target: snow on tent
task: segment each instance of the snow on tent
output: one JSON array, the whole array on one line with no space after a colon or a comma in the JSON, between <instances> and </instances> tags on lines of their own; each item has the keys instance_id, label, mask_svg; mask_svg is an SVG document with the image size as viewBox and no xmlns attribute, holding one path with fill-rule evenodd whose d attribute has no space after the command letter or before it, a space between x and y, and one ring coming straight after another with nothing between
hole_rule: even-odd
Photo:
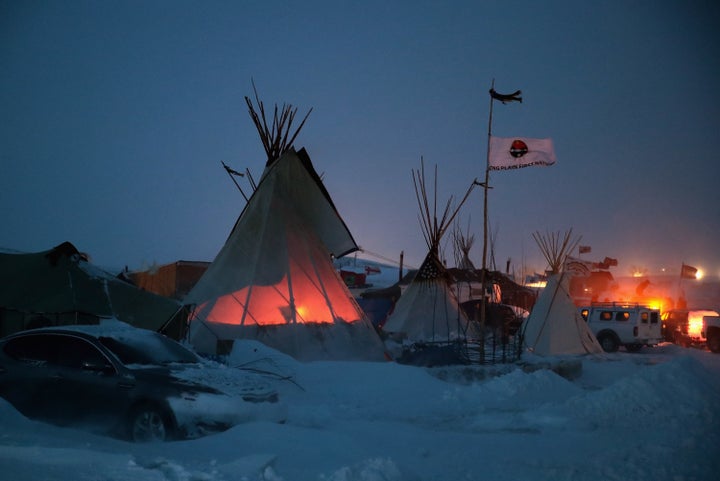
<instances>
[{"instance_id":1,"label":"snow on tent","mask_svg":"<svg viewBox=\"0 0 720 481\"><path fill-rule=\"evenodd\" d=\"M534 234L535 239L549 263L551 273L545 286L522 327L522 334L525 347L530 351L541 356L586 354L591 353L602 353L603 351L596 338L580 314L569 293L569 280L572 275L567 269L561 269L569 253L580 239L571 242L569 230L561 241L559 234L547 235Z\"/></svg>"},{"instance_id":2,"label":"snow on tent","mask_svg":"<svg viewBox=\"0 0 720 481\"><path fill-rule=\"evenodd\" d=\"M460 203L451 211L452 196L448 201L440 219L437 216L436 201L431 211L426 188L424 166L421 161L421 171L413 171L413 181L420 213L421 227L429 250L420 268L412 281L402 294L382 327L383 331L392 339L406 344L411 343L417 346L434 344L452 347L458 344L462 344L469 338L477 339L479 333L475 323L470 321L459 307L457 299L450 287L451 281L446 268L440 258L440 243L443 236L474 187L473 183ZM434 174L437 179L437 166Z\"/></svg>"},{"instance_id":3,"label":"snow on tent","mask_svg":"<svg viewBox=\"0 0 720 481\"><path fill-rule=\"evenodd\" d=\"M49 250L36 253L0 253L0 313L0 334L5 335L25 329L50 325L85 324L97 323L100 318L114 317L134 326L154 330L161 330L171 336L179 337L179 330L183 323L180 302L140 290L130 283L95 266L69 242L65 242Z\"/></svg>"},{"instance_id":4,"label":"snow on tent","mask_svg":"<svg viewBox=\"0 0 720 481\"><path fill-rule=\"evenodd\" d=\"M251 101L245 97L269 158L265 170L220 252L183 302L192 306L189 340L198 351L223 354L230 351L234 339L254 339L301 360L385 360L384 346L373 326L359 307L333 266L332 256L340 257L358 248L304 149L296 152L291 145L302 124L288 142L288 133L296 110L284 105L279 117L276 107L272 131L268 128L262 103L257 99L261 116L257 115Z\"/></svg>"}]
</instances>

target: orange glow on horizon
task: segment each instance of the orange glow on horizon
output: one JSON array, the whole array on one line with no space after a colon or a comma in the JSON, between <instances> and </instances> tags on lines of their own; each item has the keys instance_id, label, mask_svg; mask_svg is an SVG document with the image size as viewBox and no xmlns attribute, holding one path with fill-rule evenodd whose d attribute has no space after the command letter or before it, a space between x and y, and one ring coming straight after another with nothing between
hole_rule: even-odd
<instances>
[{"instance_id":1,"label":"orange glow on horizon","mask_svg":"<svg viewBox=\"0 0 720 481\"><path fill-rule=\"evenodd\" d=\"M719 314L717 312L710 310L704 310L700 311L690 311L688 314L688 336L696 338L700 337L703 321L703 316L716 316Z\"/></svg>"},{"instance_id":2,"label":"orange glow on horizon","mask_svg":"<svg viewBox=\"0 0 720 481\"><path fill-rule=\"evenodd\" d=\"M653 309L657 309L664 313L665 310L664 306L664 302L662 299L658 298L647 298L644 303L644 304Z\"/></svg>"}]
</instances>

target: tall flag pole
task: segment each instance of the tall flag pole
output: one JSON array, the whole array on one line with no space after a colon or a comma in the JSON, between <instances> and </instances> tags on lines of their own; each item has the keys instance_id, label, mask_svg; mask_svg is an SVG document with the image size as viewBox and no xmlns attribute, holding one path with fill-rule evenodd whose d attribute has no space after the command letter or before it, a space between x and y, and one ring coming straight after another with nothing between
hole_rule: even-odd
<instances>
[{"instance_id":1,"label":"tall flag pole","mask_svg":"<svg viewBox=\"0 0 720 481\"><path fill-rule=\"evenodd\" d=\"M485 176L482 186L484 191L483 202L484 217L483 228L483 247L481 277L481 290L482 294L480 314L480 323L481 333L484 333L484 329L486 324L486 282L487 260L488 230L488 189L490 189L489 182L489 172L491 168L490 160L491 156L492 126L494 100L497 100L505 104L509 102L518 102L522 103L521 91L518 90L510 94L500 94L494 90L494 78L489 91L490 97L490 101L488 127L488 137ZM484 341L480 345L483 350ZM484 359L484 352L481 353Z\"/></svg>"}]
</instances>

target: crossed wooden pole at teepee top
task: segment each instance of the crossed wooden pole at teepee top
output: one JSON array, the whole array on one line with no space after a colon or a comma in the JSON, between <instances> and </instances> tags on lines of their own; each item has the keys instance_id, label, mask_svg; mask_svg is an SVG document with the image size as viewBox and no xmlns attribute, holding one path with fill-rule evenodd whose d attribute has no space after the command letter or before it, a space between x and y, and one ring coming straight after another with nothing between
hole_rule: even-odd
<instances>
[{"instance_id":1,"label":"crossed wooden pole at teepee top","mask_svg":"<svg viewBox=\"0 0 720 481\"><path fill-rule=\"evenodd\" d=\"M264 149L268 157L267 166L276 160L292 146L297 136L304 125L312 110L311 107L300 124L294 132L292 130L292 125L298 109L289 104L283 104L279 110L277 103L274 108L272 124L268 125L264 104L259 98L255 85L253 80L252 85L257 109L249 97L245 96L251 118L258 131Z\"/></svg>"}]
</instances>

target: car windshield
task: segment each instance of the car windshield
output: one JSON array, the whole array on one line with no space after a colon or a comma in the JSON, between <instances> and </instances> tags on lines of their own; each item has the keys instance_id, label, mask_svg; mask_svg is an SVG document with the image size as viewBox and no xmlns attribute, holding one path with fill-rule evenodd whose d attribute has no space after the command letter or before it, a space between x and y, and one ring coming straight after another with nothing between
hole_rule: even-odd
<instances>
[{"instance_id":1,"label":"car windshield","mask_svg":"<svg viewBox=\"0 0 720 481\"><path fill-rule=\"evenodd\" d=\"M174 363L199 363L198 357L193 353L178 343L159 334L152 332L148 332L143 335L124 335L99 337L100 342L114 353L123 364L160 365Z\"/></svg>"}]
</instances>

